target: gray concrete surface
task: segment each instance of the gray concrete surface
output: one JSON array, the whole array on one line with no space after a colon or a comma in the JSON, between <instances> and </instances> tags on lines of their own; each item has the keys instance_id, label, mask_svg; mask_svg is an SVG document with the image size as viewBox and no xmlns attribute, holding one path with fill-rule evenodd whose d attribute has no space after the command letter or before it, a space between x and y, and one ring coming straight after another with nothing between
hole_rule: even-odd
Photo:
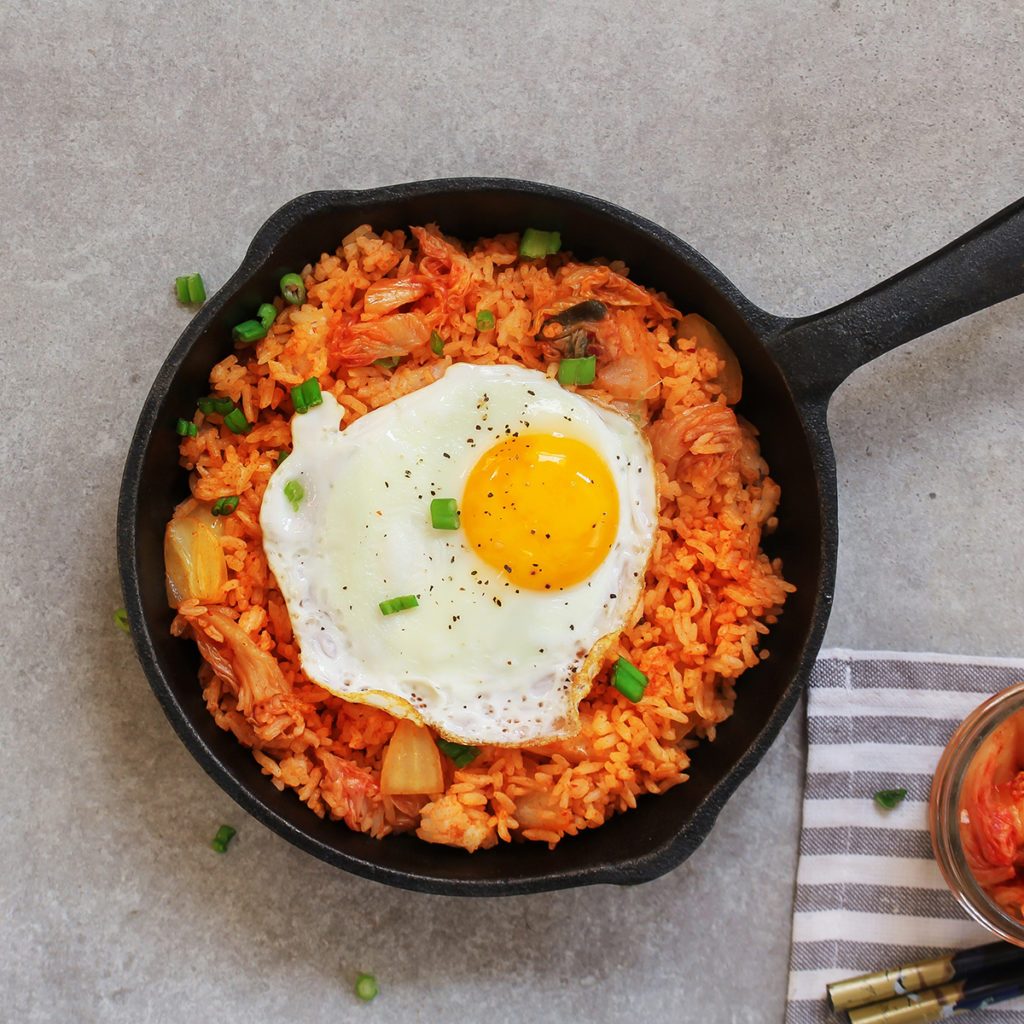
<instances>
[{"instance_id":1,"label":"gray concrete surface","mask_svg":"<svg viewBox=\"0 0 1024 1024\"><path fill-rule=\"evenodd\" d=\"M792 722L696 856L670 876L638 890L596 889L523 899L468 902L413 896L340 874L306 857L244 817L201 772L170 732L110 611L120 603L113 553L115 494L126 445L144 392L188 316L171 301L172 277L199 268L214 289L227 278L259 223L282 202L303 191L465 173L525 175L598 193L656 219L695 244L765 308L797 315L829 305L900 269L1016 198L1022 189L1021 5L1011 1L859 0L516 4L390 3L106 4L87 1L0 5L0 243L3 253L0 605L0 1019L11 1022L304 1021L779 1021L783 1004L802 759L800 722ZM842 549L831 644L1021 655L1023 301L1017 300L915 343L858 372L837 394L831 412L840 474ZM383 993L371 1007L355 1003L350 986L356 970L376 971ZM205 843L222 820L240 829L229 856L218 858Z\"/></svg>"}]
</instances>

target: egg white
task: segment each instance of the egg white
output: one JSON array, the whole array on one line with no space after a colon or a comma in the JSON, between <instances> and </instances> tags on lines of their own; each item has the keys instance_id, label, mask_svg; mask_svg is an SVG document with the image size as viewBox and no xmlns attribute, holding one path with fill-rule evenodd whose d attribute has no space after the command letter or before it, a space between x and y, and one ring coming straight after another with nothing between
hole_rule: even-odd
<instances>
[{"instance_id":1,"label":"egg white","mask_svg":"<svg viewBox=\"0 0 1024 1024\"><path fill-rule=\"evenodd\" d=\"M293 453L271 477L260 514L266 556L284 596L307 676L340 697L380 706L395 714L428 723L446 737L463 743L514 745L539 742L578 732L578 702L588 691L606 645L636 616L657 522L655 481L649 444L629 419L564 388L540 373L519 367L455 364L437 382L370 413L341 430L343 410L329 393L322 405L292 419ZM461 497L467 476L483 452L514 432L564 435L585 442L605 459L618 489L619 526L611 552L587 580L562 590L536 591L518 588L471 550L462 531L434 530L428 513L432 497ZM419 607L384 616L378 602L408 593L418 597ZM297 511L285 495L285 486L296 479L305 491Z\"/></svg>"}]
</instances>

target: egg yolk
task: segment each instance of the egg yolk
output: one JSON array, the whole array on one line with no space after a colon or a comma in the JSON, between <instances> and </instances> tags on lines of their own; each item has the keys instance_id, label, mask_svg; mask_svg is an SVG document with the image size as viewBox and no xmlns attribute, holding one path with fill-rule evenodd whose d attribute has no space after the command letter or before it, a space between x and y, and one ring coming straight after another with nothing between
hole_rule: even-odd
<instances>
[{"instance_id":1,"label":"egg yolk","mask_svg":"<svg viewBox=\"0 0 1024 1024\"><path fill-rule=\"evenodd\" d=\"M587 579L605 559L613 544L618 528L618 492L610 470L598 453L580 440L550 434L530 434L507 438L482 455L467 479L461 506L461 525L473 550L487 563L504 574L516 587L543 591L568 587Z\"/></svg>"}]
</instances>

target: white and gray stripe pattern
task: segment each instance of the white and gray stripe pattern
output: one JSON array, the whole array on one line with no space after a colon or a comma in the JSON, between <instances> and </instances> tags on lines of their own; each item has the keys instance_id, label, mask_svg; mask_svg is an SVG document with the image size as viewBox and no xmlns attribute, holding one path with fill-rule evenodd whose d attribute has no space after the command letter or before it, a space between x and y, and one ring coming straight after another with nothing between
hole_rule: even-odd
<instances>
[{"instance_id":1,"label":"white and gray stripe pattern","mask_svg":"<svg viewBox=\"0 0 1024 1024\"><path fill-rule=\"evenodd\" d=\"M860 652L824 651L813 672L808 697L808 759L793 928L787 1024L828 1024L835 1021L824 998L827 982L986 942L992 936L967 918L946 887L933 860L927 824L927 802L934 768L950 735L966 715L987 696L1024 678L1024 661ZM977 1018L985 1024L1024 1024L1024 998L980 1010ZM907 799L893 811L880 810L872 800L877 790L904 787Z\"/></svg>"}]
</instances>

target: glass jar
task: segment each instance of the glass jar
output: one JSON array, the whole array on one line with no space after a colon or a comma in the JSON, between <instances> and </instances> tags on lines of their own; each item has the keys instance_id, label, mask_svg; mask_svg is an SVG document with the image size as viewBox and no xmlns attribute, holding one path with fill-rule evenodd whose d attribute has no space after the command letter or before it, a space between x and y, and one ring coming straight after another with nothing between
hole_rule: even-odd
<instances>
[{"instance_id":1,"label":"glass jar","mask_svg":"<svg viewBox=\"0 0 1024 1024\"><path fill-rule=\"evenodd\" d=\"M944 879L958 901L972 918L1004 940L1024 947L1024 922L1008 914L989 896L975 877L965 855L960 832L962 790L968 768L994 730L1014 714L1024 711L1024 683L1018 683L994 695L970 713L952 736L937 766L931 790L929 808L929 824L934 855Z\"/></svg>"}]
</instances>

